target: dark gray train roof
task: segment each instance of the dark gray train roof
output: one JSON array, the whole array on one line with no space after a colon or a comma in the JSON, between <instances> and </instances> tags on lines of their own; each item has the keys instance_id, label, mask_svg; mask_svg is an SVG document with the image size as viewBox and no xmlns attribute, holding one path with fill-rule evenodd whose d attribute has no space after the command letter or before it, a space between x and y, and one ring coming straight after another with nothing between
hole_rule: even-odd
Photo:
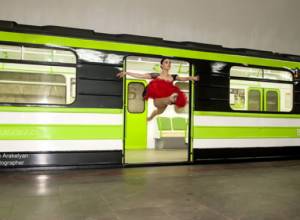
<instances>
[{"instance_id":1,"label":"dark gray train roof","mask_svg":"<svg viewBox=\"0 0 300 220\"><path fill-rule=\"evenodd\" d=\"M151 37L134 35L124 34L115 34L97 33L93 30L73 28L57 26L36 26L19 24L15 22L11 21L6 21L0 20L0 30L4 31L8 31L24 33L32 33L48 35L74 37L79 38L111 41L118 42L130 43L148 45L178 48L211 52L217 52L221 53L242 55L285 60L294 61L300 62L300 56L296 55L279 53L268 51L257 50L241 48L226 48L220 45L215 45L192 42L187 41L181 42L169 41L162 38Z\"/></svg>"}]
</instances>

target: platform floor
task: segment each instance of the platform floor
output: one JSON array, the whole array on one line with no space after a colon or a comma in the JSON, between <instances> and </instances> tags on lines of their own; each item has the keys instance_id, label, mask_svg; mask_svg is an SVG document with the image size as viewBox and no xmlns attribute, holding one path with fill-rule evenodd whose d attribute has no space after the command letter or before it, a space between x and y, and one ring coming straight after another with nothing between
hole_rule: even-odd
<instances>
[{"instance_id":1,"label":"platform floor","mask_svg":"<svg viewBox=\"0 0 300 220\"><path fill-rule=\"evenodd\" d=\"M291 220L300 219L300 160L291 160L287 161L226 164L195 165L187 166L155 167L114 169L73 170L22 172L0 172L0 220L58 220L62 219L67 220L152 220L193 220L197 219L212 220L264 220L268 219L272 220L283 219Z\"/></svg>"}]
</instances>

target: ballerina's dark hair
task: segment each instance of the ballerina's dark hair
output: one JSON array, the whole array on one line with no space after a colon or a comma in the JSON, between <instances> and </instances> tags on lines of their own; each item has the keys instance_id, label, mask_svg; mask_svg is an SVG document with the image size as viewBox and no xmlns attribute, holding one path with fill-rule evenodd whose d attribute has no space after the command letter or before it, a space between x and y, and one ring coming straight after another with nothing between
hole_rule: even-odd
<instances>
[{"instance_id":1,"label":"ballerina's dark hair","mask_svg":"<svg viewBox=\"0 0 300 220\"><path fill-rule=\"evenodd\" d=\"M171 59L167 57L163 57L160 62L161 66L163 64L164 60L169 59Z\"/></svg>"}]
</instances>

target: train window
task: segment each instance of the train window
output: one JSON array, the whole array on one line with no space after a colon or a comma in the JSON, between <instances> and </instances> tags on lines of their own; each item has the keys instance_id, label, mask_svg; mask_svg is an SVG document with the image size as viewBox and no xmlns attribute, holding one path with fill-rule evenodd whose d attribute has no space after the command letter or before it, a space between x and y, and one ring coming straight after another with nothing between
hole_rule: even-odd
<instances>
[{"instance_id":1,"label":"train window","mask_svg":"<svg viewBox=\"0 0 300 220\"><path fill-rule=\"evenodd\" d=\"M252 78L262 78L263 74L262 69L252 68L236 66L235 66L230 69L230 77L235 77Z\"/></svg>"},{"instance_id":2,"label":"train window","mask_svg":"<svg viewBox=\"0 0 300 220\"><path fill-rule=\"evenodd\" d=\"M145 102L143 96L143 94L145 87L143 83L135 82L130 82L128 86L128 112L133 113L141 113L145 111Z\"/></svg>"},{"instance_id":3,"label":"train window","mask_svg":"<svg viewBox=\"0 0 300 220\"><path fill-rule=\"evenodd\" d=\"M264 68L263 73L264 79L278 80L283 81L288 81L292 82L293 81L293 77L291 73L286 71L270 70L265 70Z\"/></svg>"},{"instance_id":4,"label":"train window","mask_svg":"<svg viewBox=\"0 0 300 220\"><path fill-rule=\"evenodd\" d=\"M12 59L21 60L22 56L21 55L21 47L17 46L1 45L0 46L0 59Z\"/></svg>"},{"instance_id":5,"label":"train window","mask_svg":"<svg viewBox=\"0 0 300 220\"><path fill-rule=\"evenodd\" d=\"M230 106L232 110L251 111L282 112L288 112L292 111L293 103L293 90L292 75L290 72L282 70L274 70L253 68L243 67L232 67L230 73Z\"/></svg>"},{"instance_id":6,"label":"train window","mask_svg":"<svg viewBox=\"0 0 300 220\"><path fill-rule=\"evenodd\" d=\"M40 65L19 64L7 63L0 63L0 103L12 103L35 104L69 104L75 101L74 89L75 90L74 86L76 77L76 67L64 67Z\"/></svg>"},{"instance_id":7,"label":"train window","mask_svg":"<svg viewBox=\"0 0 300 220\"><path fill-rule=\"evenodd\" d=\"M262 79L267 79L281 81L293 81L293 78L291 73L287 71L276 70L262 69L245 67L235 66L231 68L230 72L230 76L233 77L253 78Z\"/></svg>"},{"instance_id":8,"label":"train window","mask_svg":"<svg viewBox=\"0 0 300 220\"><path fill-rule=\"evenodd\" d=\"M74 52L62 50L52 50L53 58L53 62L64 63L76 64L76 56L72 53Z\"/></svg>"},{"instance_id":9,"label":"train window","mask_svg":"<svg viewBox=\"0 0 300 220\"><path fill-rule=\"evenodd\" d=\"M0 45L0 59L7 59L27 61L51 62L65 63L70 64L76 64L76 57L74 53L70 51L64 50L53 49L41 48L36 48L20 46Z\"/></svg>"},{"instance_id":10,"label":"train window","mask_svg":"<svg viewBox=\"0 0 300 220\"><path fill-rule=\"evenodd\" d=\"M48 62L52 62L53 60L52 51L48 49L30 48L21 48L23 49L22 54L22 59L25 60L37 61Z\"/></svg>"}]
</instances>

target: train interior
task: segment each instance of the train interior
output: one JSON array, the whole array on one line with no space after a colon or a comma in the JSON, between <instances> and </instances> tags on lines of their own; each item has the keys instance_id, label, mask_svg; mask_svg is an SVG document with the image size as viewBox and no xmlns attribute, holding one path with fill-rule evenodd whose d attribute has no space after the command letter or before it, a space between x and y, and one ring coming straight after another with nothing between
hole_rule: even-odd
<instances>
[{"instance_id":1,"label":"train interior","mask_svg":"<svg viewBox=\"0 0 300 220\"><path fill-rule=\"evenodd\" d=\"M257 111L280 112L288 112L292 110L293 104L293 79L292 75L289 71L281 70L269 70L257 68L243 67L233 67L230 72L230 76L237 77L245 77L240 79L230 79L230 105L233 110L250 111ZM262 79L266 81L244 80L248 78L246 77L254 79ZM276 82L270 82L270 80L276 80Z\"/></svg>"}]
</instances>

